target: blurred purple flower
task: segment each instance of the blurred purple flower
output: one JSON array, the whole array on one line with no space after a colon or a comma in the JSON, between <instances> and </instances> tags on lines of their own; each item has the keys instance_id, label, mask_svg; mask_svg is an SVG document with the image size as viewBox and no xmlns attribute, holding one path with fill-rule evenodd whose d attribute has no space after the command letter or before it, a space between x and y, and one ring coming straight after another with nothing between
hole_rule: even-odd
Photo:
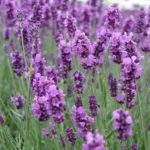
<instances>
[{"instance_id":1,"label":"blurred purple flower","mask_svg":"<svg viewBox=\"0 0 150 150\"><path fill-rule=\"evenodd\" d=\"M97 116L98 108L99 107L101 106L97 103L96 96L95 95L91 95L90 97L89 95L89 108L91 112L92 116Z\"/></svg>"},{"instance_id":2,"label":"blurred purple flower","mask_svg":"<svg viewBox=\"0 0 150 150\"><path fill-rule=\"evenodd\" d=\"M18 75L16 76L20 76L19 77L23 74L25 67L25 65L23 57L21 52L15 51L17 52L12 52L11 55L11 62L13 71Z\"/></svg>"},{"instance_id":3,"label":"blurred purple flower","mask_svg":"<svg viewBox=\"0 0 150 150\"><path fill-rule=\"evenodd\" d=\"M108 77L108 83L110 88L110 92L112 97L116 97L117 95L117 91L118 87L117 86L117 82L116 78L113 77L112 73L110 73Z\"/></svg>"},{"instance_id":4,"label":"blurred purple flower","mask_svg":"<svg viewBox=\"0 0 150 150\"><path fill-rule=\"evenodd\" d=\"M113 128L116 130L118 139L122 140L120 141L126 141L131 135L132 137L132 119L128 111L125 111L121 109L118 109L114 111L113 114Z\"/></svg>"},{"instance_id":5,"label":"blurred purple flower","mask_svg":"<svg viewBox=\"0 0 150 150\"><path fill-rule=\"evenodd\" d=\"M71 114L73 122L78 131L78 134L83 138L85 138L87 133L91 131L92 131L92 126L94 122L94 119L86 114L85 110L84 110L83 106L77 107L74 105L72 109L72 114Z\"/></svg>"},{"instance_id":6,"label":"blurred purple flower","mask_svg":"<svg viewBox=\"0 0 150 150\"><path fill-rule=\"evenodd\" d=\"M11 101L16 108L18 109L22 109L24 106L24 97L19 95L17 95L12 97L11 96Z\"/></svg>"},{"instance_id":7,"label":"blurred purple flower","mask_svg":"<svg viewBox=\"0 0 150 150\"><path fill-rule=\"evenodd\" d=\"M93 133L89 132L87 133L86 138L86 144L83 144L82 146L82 150L107 150L107 148L105 148L105 143L106 143L102 135L99 134L98 131L97 131Z\"/></svg>"},{"instance_id":8,"label":"blurred purple flower","mask_svg":"<svg viewBox=\"0 0 150 150\"><path fill-rule=\"evenodd\" d=\"M68 141L69 141L73 144L71 145L75 145L76 140L76 136L75 133L74 133L72 128L67 128L66 130L66 134Z\"/></svg>"},{"instance_id":9,"label":"blurred purple flower","mask_svg":"<svg viewBox=\"0 0 150 150\"><path fill-rule=\"evenodd\" d=\"M78 94L82 94L83 92L84 87L84 83L85 77L83 73L79 71L77 71L73 73L74 86L75 90Z\"/></svg>"}]
</instances>

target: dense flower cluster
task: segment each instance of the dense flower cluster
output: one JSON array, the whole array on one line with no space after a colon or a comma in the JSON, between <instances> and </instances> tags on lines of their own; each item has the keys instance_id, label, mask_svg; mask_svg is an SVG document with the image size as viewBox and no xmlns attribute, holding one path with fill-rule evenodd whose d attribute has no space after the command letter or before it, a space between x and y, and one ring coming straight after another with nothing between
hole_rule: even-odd
<instances>
[{"instance_id":1,"label":"dense flower cluster","mask_svg":"<svg viewBox=\"0 0 150 150\"><path fill-rule=\"evenodd\" d=\"M14 87L19 85L19 88L12 89L11 94L16 90L22 90L27 98L26 103L23 97L18 95L11 97L12 104L18 109L23 108L24 116L24 122L31 127L33 125L30 112L30 107L35 118L41 122L39 127L43 128L42 135L46 137L59 139L60 144L65 149L73 147L75 149L81 149L81 140L83 141L82 150L106 150L107 143L97 129L100 127L108 141L110 149L113 149L112 145L117 142L110 141L114 138L114 130L117 132L117 137L122 141L126 141L132 134L132 118L128 111L136 105L141 104L136 102L136 98L137 92L143 92L143 82L136 83L140 79L143 71L141 64L143 57L141 52L150 52L150 7L148 10L135 8L132 10L119 9L118 5L114 4L107 8L101 0L87 0L87 2L80 2L77 0L0 0L0 22L2 29L6 56L9 56L13 72L20 78L15 78ZM115 110L111 119L110 114L115 105L110 103L107 91L109 87L111 97L121 104L119 109ZM23 150L26 145L26 139L21 136L21 147ZM0 124L4 124L4 117L0 112ZM133 143L130 148L134 150L138 149L138 145ZM109 131L111 121L113 121L113 131ZM6 113L6 125L8 122L7 116L11 115L8 110ZM99 116L100 99L101 103L102 114ZM126 144L118 145L115 148L119 145L123 149L127 149ZM0 106L5 113L4 104ZM48 128L44 128L48 122L50 124ZM46 143L43 137L42 144ZM142 142L144 148L146 141ZM15 133L18 133L15 125ZM5 93L2 88L1 94ZM17 84L17 79L21 82ZM116 76L115 75L110 72L115 72ZM32 122L28 124L29 119ZM67 145L66 142L72 143ZM108 83L106 83L108 75ZM105 125L99 126L101 123ZM4 90L9 87L8 85Z\"/></svg>"},{"instance_id":2,"label":"dense flower cluster","mask_svg":"<svg viewBox=\"0 0 150 150\"><path fill-rule=\"evenodd\" d=\"M94 119L86 114L86 113L83 107L82 106L78 107L77 107L74 105L72 109L72 118L73 122L76 127L78 131L78 134L83 138L85 138L86 134L91 131L92 131L92 126L94 122Z\"/></svg>"},{"instance_id":3,"label":"dense flower cluster","mask_svg":"<svg viewBox=\"0 0 150 150\"><path fill-rule=\"evenodd\" d=\"M95 61L95 58L92 53L93 53L92 50L92 45L89 38L85 35L85 33L80 31L76 31L76 33L75 38L73 44L74 42L73 46L74 44L74 51L76 55L79 59L80 64L82 65L84 69L86 69L90 68L94 65Z\"/></svg>"},{"instance_id":4,"label":"dense flower cluster","mask_svg":"<svg viewBox=\"0 0 150 150\"><path fill-rule=\"evenodd\" d=\"M11 55L11 62L13 71L18 75L16 76L20 76L19 77L23 74L25 67L24 59L23 58L22 53L21 53L17 51L16 52L12 52Z\"/></svg>"},{"instance_id":5,"label":"dense flower cluster","mask_svg":"<svg viewBox=\"0 0 150 150\"><path fill-rule=\"evenodd\" d=\"M113 128L116 130L118 139L123 140L121 141L126 141L132 134L132 120L131 116L130 116L128 111L125 111L121 109L118 109L114 111L113 114Z\"/></svg>"},{"instance_id":6,"label":"dense flower cluster","mask_svg":"<svg viewBox=\"0 0 150 150\"><path fill-rule=\"evenodd\" d=\"M49 129L44 128L42 131L42 135L47 137L51 138L55 136L57 132L56 130L56 126L54 124L50 124L49 127Z\"/></svg>"},{"instance_id":7,"label":"dense flower cluster","mask_svg":"<svg viewBox=\"0 0 150 150\"><path fill-rule=\"evenodd\" d=\"M73 144L71 145L75 145L76 140L76 136L72 129L73 128L67 128L66 130L66 134L68 141L69 141Z\"/></svg>"},{"instance_id":8,"label":"dense flower cluster","mask_svg":"<svg viewBox=\"0 0 150 150\"><path fill-rule=\"evenodd\" d=\"M74 84L75 89L78 94L82 94L83 92L84 86L84 82L85 78L84 80L85 77L83 73L79 71L75 71L77 72L74 72L73 76Z\"/></svg>"},{"instance_id":9,"label":"dense flower cluster","mask_svg":"<svg viewBox=\"0 0 150 150\"><path fill-rule=\"evenodd\" d=\"M135 104L135 100L134 100L136 92L136 80L140 78L142 73L142 68L139 62L141 59L141 57L138 52L135 46L135 44L133 40L132 39L132 35L125 35L124 38L124 48L122 54L121 72L122 73L121 76L122 83L121 87L123 91L126 96L126 104L127 108L132 108Z\"/></svg>"},{"instance_id":10,"label":"dense flower cluster","mask_svg":"<svg viewBox=\"0 0 150 150\"><path fill-rule=\"evenodd\" d=\"M101 66L103 63L104 52L106 47L107 39L108 38L107 31L104 29L102 29L97 38L97 40L95 44L94 45L94 49L93 54L95 58L96 64L97 64Z\"/></svg>"},{"instance_id":11,"label":"dense flower cluster","mask_svg":"<svg viewBox=\"0 0 150 150\"><path fill-rule=\"evenodd\" d=\"M89 95L89 108L91 112L92 116L96 116L97 114L98 109L99 105L97 102L96 97L95 95L91 95L90 97Z\"/></svg>"},{"instance_id":12,"label":"dense flower cluster","mask_svg":"<svg viewBox=\"0 0 150 150\"><path fill-rule=\"evenodd\" d=\"M108 77L108 83L110 88L110 92L112 97L116 97L117 95L117 82L116 78L113 77L112 73L110 73Z\"/></svg>"},{"instance_id":13,"label":"dense flower cluster","mask_svg":"<svg viewBox=\"0 0 150 150\"><path fill-rule=\"evenodd\" d=\"M111 53L111 58L113 62L120 64L122 61L122 57L121 59L122 50L121 52L122 48L121 46L122 46L120 33L114 33L111 38L110 41L111 42L110 46L110 50L112 54Z\"/></svg>"},{"instance_id":14,"label":"dense flower cluster","mask_svg":"<svg viewBox=\"0 0 150 150\"><path fill-rule=\"evenodd\" d=\"M60 55L60 64L59 68L60 66L60 72L61 70L62 77L67 78L68 72L71 71L72 67L72 56L71 47L69 43L68 45L65 41L61 40L59 45Z\"/></svg>"},{"instance_id":15,"label":"dense flower cluster","mask_svg":"<svg viewBox=\"0 0 150 150\"><path fill-rule=\"evenodd\" d=\"M105 143L106 143L102 135L98 133L100 132L96 131L94 133L88 132L86 136L86 144L83 144L82 149L83 150L105 150L108 148L105 148Z\"/></svg>"},{"instance_id":16,"label":"dense flower cluster","mask_svg":"<svg viewBox=\"0 0 150 150\"><path fill-rule=\"evenodd\" d=\"M18 109L22 109L24 106L24 100L23 96L16 95L16 96L11 97L11 100L14 106Z\"/></svg>"},{"instance_id":17,"label":"dense flower cluster","mask_svg":"<svg viewBox=\"0 0 150 150\"><path fill-rule=\"evenodd\" d=\"M35 76L38 77L37 82L35 87L34 85L35 90L34 90L37 95L36 97L35 95L35 101L32 105L32 109L35 115L40 121L44 121L48 120L50 116L53 116L54 120L56 123L60 123L64 121L64 117L63 113L65 109L65 105L64 96L63 92L57 88L55 84L51 84L51 81L46 78L47 77L39 76ZM39 84L37 83L41 83L41 85ZM39 87L40 86L42 87Z\"/></svg>"},{"instance_id":18,"label":"dense flower cluster","mask_svg":"<svg viewBox=\"0 0 150 150\"><path fill-rule=\"evenodd\" d=\"M107 9L105 14L104 17L104 22L105 26L112 30L116 28L117 27L119 27L120 23L120 19L121 15L120 17L120 12L117 5L113 5Z\"/></svg>"}]
</instances>

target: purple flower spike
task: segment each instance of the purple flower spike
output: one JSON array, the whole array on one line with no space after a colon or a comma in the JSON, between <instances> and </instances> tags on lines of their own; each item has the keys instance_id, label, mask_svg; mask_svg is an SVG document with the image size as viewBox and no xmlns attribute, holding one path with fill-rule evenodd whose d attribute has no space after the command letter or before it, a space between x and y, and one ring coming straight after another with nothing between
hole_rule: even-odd
<instances>
[{"instance_id":1,"label":"purple flower spike","mask_svg":"<svg viewBox=\"0 0 150 150\"><path fill-rule=\"evenodd\" d=\"M19 52L12 52L11 55L11 62L13 71L18 75L16 76L20 76L19 77L23 74L25 67L24 60L22 54Z\"/></svg>"},{"instance_id":2,"label":"purple flower spike","mask_svg":"<svg viewBox=\"0 0 150 150\"><path fill-rule=\"evenodd\" d=\"M74 105L72 109L72 118L73 122L76 127L78 131L78 134L83 138L85 138L86 134L91 131L92 131L92 126L94 122L94 119L86 114L86 113L83 107L81 106L82 107L77 107Z\"/></svg>"},{"instance_id":3,"label":"purple flower spike","mask_svg":"<svg viewBox=\"0 0 150 150\"><path fill-rule=\"evenodd\" d=\"M72 69L72 56L71 45L67 43L65 42L67 41L61 40L59 46L60 54L59 59L60 57L60 62L59 67L61 75L63 78L67 78L69 71L73 70Z\"/></svg>"},{"instance_id":4,"label":"purple flower spike","mask_svg":"<svg viewBox=\"0 0 150 150\"><path fill-rule=\"evenodd\" d=\"M112 30L119 26L120 24L120 19L121 17L120 12L117 5L112 5L112 6L107 9L109 10L106 10L106 12L104 16L104 25L110 29Z\"/></svg>"},{"instance_id":5,"label":"purple flower spike","mask_svg":"<svg viewBox=\"0 0 150 150\"><path fill-rule=\"evenodd\" d=\"M112 73L110 73L108 77L108 81L110 89L110 92L112 97L116 97L117 95L117 82L116 78L113 77Z\"/></svg>"},{"instance_id":6,"label":"purple flower spike","mask_svg":"<svg viewBox=\"0 0 150 150\"><path fill-rule=\"evenodd\" d=\"M105 150L108 148L105 148L105 143L106 143L102 135L99 134L97 130L95 133L88 132L86 136L86 144L83 144L82 149L83 150Z\"/></svg>"},{"instance_id":7,"label":"purple flower spike","mask_svg":"<svg viewBox=\"0 0 150 150\"><path fill-rule=\"evenodd\" d=\"M103 63L105 47L106 47L107 40L108 36L107 38L107 33L106 29L102 29L97 38L97 40L95 44L94 43L94 48L93 55L94 55L96 60L96 64L101 66Z\"/></svg>"},{"instance_id":8,"label":"purple flower spike","mask_svg":"<svg viewBox=\"0 0 150 150\"><path fill-rule=\"evenodd\" d=\"M4 118L1 112L0 115L0 124L3 124L4 122Z\"/></svg>"},{"instance_id":9,"label":"purple flower spike","mask_svg":"<svg viewBox=\"0 0 150 150\"><path fill-rule=\"evenodd\" d=\"M47 121L50 117L52 114L52 113L50 109L49 103L47 101L45 97L40 97L38 101L37 101L32 104L32 109L35 117L40 121Z\"/></svg>"},{"instance_id":10,"label":"purple flower spike","mask_svg":"<svg viewBox=\"0 0 150 150\"><path fill-rule=\"evenodd\" d=\"M71 145L75 145L76 140L76 136L72 129L73 128L67 128L66 130L68 142L69 141L73 144Z\"/></svg>"},{"instance_id":11,"label":"purple flower spike","mask_svg":"<svg viewBox=\"0 0 150 150\"><path fill-rule=\"evenodd\" d=\"M49 127L49 129L44 128L42 131L42 135L47 137L51 138L55 136L57 132L56 129L56 125L54 124L50 124Z\"/></svg>"},{"instance_id":12,"label":"purple flower spike","mask_svg":"<svg viewBox=\"0 0 150 150\"><path fill-rule=\"evenodd\" d=\"M22 109L24 106L24 97L22 96L17 95L12 97L11 96L11 100L14 106L18 109Z\"/></svg>"},{"instance_id":13,"label":"purple flower spike","mask_svg":"<svg viewBox=\"0 0 150 150\"><path fill-rule=\"evenodd\" d=\"M83 92L84 84L83 86L85 77L83 73L79 71L75 71L77 72L74 72L73 77L74 83L74 87L76 91L78 94L82 94Z\"/></svg>"},{"instance_id":14,"label":"purple flower spike","mask_svg":"<svg viewBox=\"0 0 150 150\"><path fill-rule=\"evenodd\" d=\"M120 141L126 141L131 135L132 137L132 119L128 111L125 111L121 109L118 109L114 111L113 114L113 128L116 130L118 139L122 140Z\"/></svg>"},{"instance_id":15,"label":"purple flower spike","mask_svg":"<svg viewBox=\"0 0 150 150\"><path fill-rule=\"evenodd\" d=\"M134 143L131 145L131 149L134 150L138 150L138 145Z\"/></svg>"},{"instance_id":16,"label":"purple flower spike","mask_svg":"<svg viewBox=\"0 0 150 150\"><path fill-rule=\"evenodd\" d=\"M97 116L97 111L99 110L97 110L99 106L97 102L96 97L95 95L91 95L90 97L89 95L89 106L92 116Z\"/></svg>"},{"instance_id":17,"label":"purple flower spike","mask_svg":"<svg viewBox=\"0 0 150 150\"><path fill-rule=\"evenodd\" d=\"M77 108L78 107L79 107L83 106L81 97L79 96L77 96L75 104Z\"/></svg>"},{"instance_id":18,"label":"purple flower spike","mask_svg":"<svg viewBox=\"0 0 150 150\"><path fill-rule=\"evenodd\" d=\"M74 18L70 15L69 14L66 18L66 21L65 19L64 24L66 28L68 34L71 38L75 35L76 29L76 22L75 18Z\"/></svg>"},{"instance_id":19,"label":"purple flower spike","mask_svg":"<svg viewBox=\"0 0 150 150\"><path fill-rule=\"evenodd\" d=\"M122 60L121 57L122 52L122 48L121 45L122 47L121 43L122 45L121 40L121 34L119 33L116 33L112 34L112 36L110 40L110 45L111 57L112 61L118 64L120 64Z\"/></svg>"}]
</instances>

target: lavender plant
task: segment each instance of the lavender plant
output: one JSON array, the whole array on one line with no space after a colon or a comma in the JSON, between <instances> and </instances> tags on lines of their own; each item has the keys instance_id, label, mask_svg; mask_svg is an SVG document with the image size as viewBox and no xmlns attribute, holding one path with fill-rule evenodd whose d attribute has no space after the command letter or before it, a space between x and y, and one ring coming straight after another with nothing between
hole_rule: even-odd
<instances>
[{"instance_id":1,"label":"lavender plant","mask_svg":"<svg viewBox=\"0 0 150 150\"><path fill-rule=\"evenodd\" d=\"M87 2L80 2L76 0L3 0L0 3L0 39L0 65L0 138L1 140L0 149L5 150L58 150L62 149L67 150L118 150L122 149L143 150L149 150L150 146L149 142L150 138L149 130L150 110L150 105L149 101L150 94L149 65L150 61L149 56L150 47L149 43L150 37L150 9L142 8L133 8L133 10L120 9L118 5L114 4L110 6L103 5L104 1L100 0L87 0Z\"/></svg>"}]
</instances>

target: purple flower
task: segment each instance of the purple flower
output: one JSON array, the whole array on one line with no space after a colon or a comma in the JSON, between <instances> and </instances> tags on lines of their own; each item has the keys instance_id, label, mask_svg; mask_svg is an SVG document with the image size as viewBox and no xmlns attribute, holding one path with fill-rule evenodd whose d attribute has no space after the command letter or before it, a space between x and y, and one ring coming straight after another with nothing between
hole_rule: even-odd
<instances>
[{"instance_id":1,"label":"purple flower","mask_svg":"<svg viewBox=\"0 0 150 150\"><path fill-rule=\"evenodd\" d=\"M22 54L23 53L18 52L17 50L16 52L12 52L11 55L11 62L13 71L18 75L16 76L20 76L19 77L23 74L25 67L24 60Z\"/></svg>"},{"instance_id":2,"label":"purple flower","mask_svg":"<svg viewBox=\"0 0 150 150\"><path fill-rule=\"evenodd\" d=\"M96 97L95 95L91 95L90 97L89 95L89 108L91 112L92 116L97 116L97 111L99 110L97 110L99 106L97 102Z\"/></svg>"},{"instance_id":3,"label":"purple flower","mask_svg":"<svg viewBox=\"0 0 150 150\"><path fill-rule=\"evenodd\" d=\"M67 41L61 40L59 46L60 54L59 59L60 57L60 62L59 66L60 72L62 75L62 77L67 78L69 71L71 71L72 67L72 56L71 45L67 43L65 42Z\"/></svg>"},{"instance_id":4,"label":"purple flower","mask_svg":"<svg viewBox=\"0 0 150 150\"><path fill-rule=\"evenodd\" d=\"M47 75L48 79L52 79L53 80L55 84L57 84L59 79L58 69L55 67L48 66L46 70L47 70Z\"/></svg>"},{"instance_id":5,"label":"purple flower","mask_svg":"<svg viewBox=\"0 0 150 150\"><path fill-rule=\"evenodd\" d=\"M138 150L138 145L134 143L131 145L131 149L134 150Z\"/></svg>"},{"instance_id":6,"label":"purple flower","mask_svg":"<svg viewBox=\"0 0 150 150\"><path fill-rule=\"evenodd\" d=\"M66 145L64 135L62 134L60 134L60 142L64 149L65 149Z\"/></svg>"},{"instance_id":7,"label":"purple flower","mask_svg":"<svg viewBox=\"0 0 150 150\"><path fill-rule=\"evenodd\" d=\"M78 30L77 29L76 33L73 43L73 51L78 58L79 65L80 64L82 65L84 69L88 69L92 68L95 64L96 63L95 56L93 54L93 44L92 46L90 39L85 35L86 34L82 32Z\"/></svg>"},{"instance_id":8,"label":"purple flower","mask_svg":"<svg viewBox=\"0 0 150 150\"><path fill-rule=\"evenodd\" d=\"M3 124L4 122L4 118L1 112L0 115L0 124Z\"/></svg>"},{"instance_id":9,"label":"purple flower","mask_svg":"<svg viewBox=\"0 0 150 150\"><path fill-rule=\"evenodd\" d=\"M102 135L100 135L98 131L97 131L93 133L89 132L87 133L86 138L86 144L83 144L82 146L82 150L105 150L108 148L105 148L105 143L106 143Z\"/></svg>"},{"instance_id":10,"label":"purple flower","mask_svg":"<svg viewBox=\"0 0 150 150\"><path fill-rule=\"evenodd\" d=\"M132 16L128 16L130 17L127 17L123 24L123 25L122 33L126 33L124 32L129 33L133 30L133 29L135 21L135 18Z\"/></svg>"},{"instance_id":11,"label":"purple flower","mask_svg":"<svg viewBox=\"0 0 150 150\"><path fill-rule=\"evenodd\" d=\"M139 34L142 33L144 33L146 28L146 14L144 9L142 8L141 8L138 13L138 16L135 23L135 32Z\"/></svg>"},{"instance_id":12,"label":"purple flower","mask_svg":"<svg viewBox=\"0 0 150 150\"><path fill-rule=\"evenodd\" d=\"M148 127L148 131L150 131L150 125L149 123L147 129Z\"/></svg>"},{"instance_id":13,"label":"purple flower","mask_svg":"<svg viewBox=\"0 0 150 150\"><path fill-rule=\"evenodd\" d=\"M76 136L75 133L74 133L72 128L67 128L66 130L66 134L68 141L69 141L73 144L71 145L75 145L76 140Z\"/></svg>"},{"instance_id":14,"label":"purple flower","mask_svg":"<svg viewBox=\"0 0 150 150\"><path fill-rule=\"evenodd\" d=\"M6 27L3 29L3 37L5 40L9 40L10 36L10 28Z\"/></svg>"},{"instance_id":15,"label":"purple flower","mask_svg":"<svg viewBox=\"0 0 150 150\"><path fill-rule=\"evenodd\" d=\"M75 53L78 57L83 59L88 57L89 55L90 53L91 55L92 49L91 45L92 46L90 41L88 37L82 32L78 30L77 29L74 41L74 51Z\"/></svg>"},{"instance_id":16,"label":"purple flower","mask_svg":"<svg viewBox=\"0 0 150 150\"><path fill-rule=\"evenodd\" d=\"M11 96L11 100L14 106L18 109L22 109L24 106L24 97L19 95L17 95L12 97Z\"/></svg>"},{"instance_id":17,"label":"purple flower","mask_svg":"<svg viewBox=\"0 0 150 150\"><path fill-rule=\"evenodd\" d=\"M132 38L132 34L128 35L124 35L123 44L122 58L121 69L121 89L125 95L125 99L127 108L132 108L135 104L135 100L134 100L136 93L136 80L140 78L142 74L142 68L140 64L140 59L141 61L142 57L138 51L137 51L135 42L134 42Z\"/></svg>"},{"instance_id":18,"label":"purple flower","mask_svg":"<svg viewBox=\"0 0 150 150\"><path fill-rule=\"evenodd\" d=\"M11 26L13 26L15 23L16 15L16 11L15 7L17 7L17 3L13 0L11 1L5 1L4 5L5 3L5 9L4 7L6 18L6 25Z\"/></svg>"},{"instance_id":19,"label":"purple flower","mask_svg":"<svg viewBox=\"0 0 150 150\"><path fill-rule=\"evenodd\" d=\"M48 101L50 105L50 109L52 113L54 121L57 123L62 123L64 120L64 116L63 112L65 111L65 103L63 91L57 88L56 85L52 85L50 86L49 87L47 92L48 96Z\"/></svg>"},{"instance_id":20,"label":"purple flower","mask_svg":"<svg viewBox=\"0 0 150 150\"><path fill-rule=\"evenodd\" d=\"M54 83L53 79L49 78L49 80L47 76L43 76L39 73L36 73L32 75L31 82L31 88L34 95L41 96L45 96L49 87L49 85L55 84Z\"/></svg>"},{"instance_id":21,"label":"purple flower","mask_svg":"<svg viewBox=\"0 0 150 150\"><path fill-rule=\"evenodd\" d=\"M104 25L110 29L113 30L120 25L120 19L121 17L120 12L117 5L113 5L109 7L106 11L104 17Z\"/></svg>"},{"instance_id":22,"label":"purple flower","mask_svg":"<svg viewBox=\"0 0 150 150\"><path fill-rule=\"evenodd\" d=\"M94 122L94 119L86 114L86 113L83 107L81 107L83 106L77 107L74 105L72 109L72 113L71 116L72 114L72 119L74 124L78 131L78 134L83 138L85 138L86 134L91 131L92 131L92 126Z\"/></svg>"},{"instance_id":23,"label":"purple flower","mask_svg":"<svg viewBox=\"0 0 150 150\"><path fill-rule=\"evenodd\" d=\"M38 2L34 4L33 7L32 21L35 23L40 22L42 22L42 18L43 20L42 15L42 7Z\"/></svg>"},{"instance_id":24,"label":"purple flower","mask_svg":"<svg viewBox=\"0 0 150 150\"><path fill-rule=\"evenodd\" d=\"M34 112L35 117L41 121L45 121L47 120L52 116L55 122L58 123L62 123L64 120L64 115L63 113L65 109L65 103L63 91L58 88L55 84L53 80L54 79L49 78L46 76L42 76L38 73L37 72L32 80L31 88L32 88L33 93L35 97L35 101L32 106L33 114Z\"/></svg>"},{"instance_id":25,"label":"purple flower","mask_svg":"<svg viewBox=\"0 0 150 150\"><path fill-rule=\"evenodd\" d=\"M74 86L71 84L72 85L68 85L67 88L67 96L70 97L73 95L74 90Z\"/></svg>"},{"instance_id":26,"label":"purple flower","mask_svg":"<svg viewBox=\"0 0 150 150\"><path fill-rule=\"evenodd\" d=\"M103 64L104 51L105 51L107 39L107 33L105 29L102 29L97 38L97 40L95 44L94 43L94 48L93 55L94 55L96 60L96 64L101 65Z\"/></svg>"},{"instance_id":27,"label":"purple flower","mask_svg":"<svg viewBox=\"0 0 150 150\"><path fill-rule=\"evenodd\" d=\"M121 109L118 109L114 111L113 114L113 128L116 130L118 139L122 140L120 141L126 141L131 135L132 137L132 119L128 111L125 111Z\"/></svg>"},{"instance_id":28,"label":"purple flower","mask_svg":"<svg viewBox=\"0 0 150 150\"><path fill-rule=\"evenodd\" d=\"M121 104L125 103L126 94L123 92L116 95L118 96L116 98L117 102L119 102Z\"/></svg>"},{"instance_id":29,"label":"purple flower","mask_svg":"<svg viewBox=\"0 0 150 150\"><path fill-rule=\"evenodd\" d=\"M112 97L116 97L117 95L117 82L116 78L113 77L112 73L110 73L108 77L108 83L110 88L110 92Z\"/></svg>"},{"instance_id":30,"label":"purple flower","mask_svg":"<svg viewBox=\"0 0 150 150\"><path fill-rule=\"evenodd\" d=\"M66 20L64 22L65 27L70 38L71 36L71 38L74 37L76 30L76 22L75 18L74 18L70 15L69 14L66 18Z\"/></svg>"},{"instance_id":31,"label":"purple flower","mask_svg":"<svg viewBox=\"0 0 150 150\"><path fill-rule=\"evenodd\" d=\"M32 105L32 109L35 117L40 121L47 121L50 117L52 114L51 110L50 109L50 103L48 102L46 97L39 97L38 100L35 101Z\"/></svg>"},{"instance_id":32,"label":"purple flower","mask_svg":"<svg viewBox=\"0 0 150 150\"><path fill-rule=\"evenodd\" d=\"M33 69L34 67L33 72L36 73L40 73L41 75L44 74L46 61L44 57L43 59L42 56L38 53L37 53L34 58L33 61Z\"/></svg>"},{"instance_id":33,"label":"purple flower","mask_svg":"<svg viewBox=\"0 0 150 150\"><path fill-rule=\"evenodd\" d=\"M56 129L56 125L54 124L50 124L49 127L49 129L44 128L42 131L42 135L47 137L51 138L55 136L57 132Z\"/></svg>"},{"instance_id":34,"label":"purple flower","mask_svg":"<svg viewBox=\"0 0 150 150\"><path fill-rule=\"evenodd\" d=\"M75 71L77 72L74 72L73 77L74 83L74 87L75 89L78 94L82 94L83 93L84 83L85 78L83 73L79 71Z\"/></svg>"},{"instance_id":35,"label":"purple flower","mask_svg":"<svg viewBox=\"0 0 150 150\"><path fill-rule=\"evenodd\" d=\"M80 96L77 96L76 101L75 103L76 107L80 107L83 106L82 100Z\"/></svg>"},{"instance_id":36,"label":"purple flower","mask_svg":"<svg viewBox=\"0 0 150 150\"><path fill-rule=\"evenodd\" d=\"M122 50L122 44L121 37L120 33L116 33L112 34L112 37L110 39L110 47L111 57L112 61L118 64L120 64L122 60L121 58Z\"/></svg>"}]
</instances>

